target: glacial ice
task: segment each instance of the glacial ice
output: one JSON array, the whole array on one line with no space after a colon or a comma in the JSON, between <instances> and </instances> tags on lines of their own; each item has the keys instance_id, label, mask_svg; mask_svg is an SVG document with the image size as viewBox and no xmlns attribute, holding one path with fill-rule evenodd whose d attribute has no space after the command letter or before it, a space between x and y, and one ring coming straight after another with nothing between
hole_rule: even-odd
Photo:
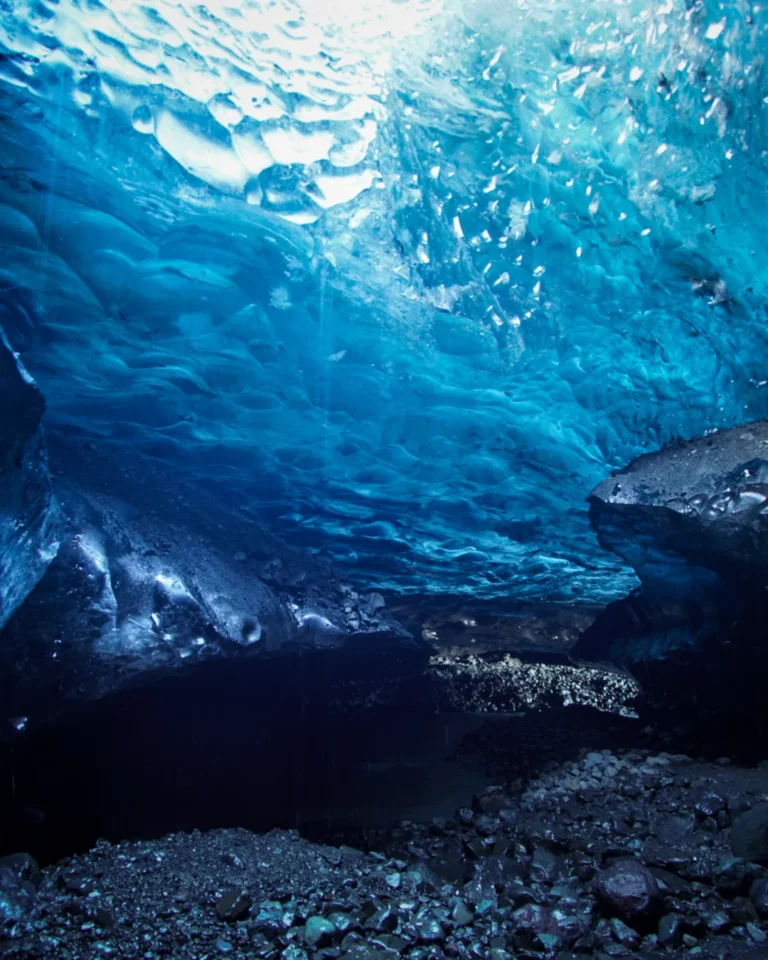
<instances>
[{"instance_id":1,"label":"glacial ice","mask_svg":"<svg viewBox=\"0 0 768 960\"><path fill-rule=\"evenodd\" d=\"M402 0L212 0L205 6L185 0L21 0L0 5L0 324L46 396L51 428L89 438L117 461L148 455L173 478L194 478L286 540L333 562L368 589L607 603L638 583L630 566L600 548L588 524L585 496L610 472L671 440L766 417L766 161L768 146L767 13L747 0L583 0Z\"/></svg>"}]
</instances>

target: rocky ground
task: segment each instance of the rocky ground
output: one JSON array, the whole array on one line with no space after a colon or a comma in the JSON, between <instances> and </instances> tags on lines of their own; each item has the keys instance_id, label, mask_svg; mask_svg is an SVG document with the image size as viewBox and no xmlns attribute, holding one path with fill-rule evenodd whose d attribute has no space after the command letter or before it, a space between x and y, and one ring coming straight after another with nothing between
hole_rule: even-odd
<instances>
[{"instance_id":1,"label":"rocky ground","mask_svg":"<svg viewBox=\"0 0 768 960\"><path fill-rule=\"evenodd\" d=\"M161 840L111 844L101 840L90 853L69 858L40 872L30 857L5 858L0 869L4 956L17 960L114 958L197 960L263 958L270 960L409 960L546 958L685 957L756 960L768 957L768 832L768 768L738 768L728 761L698 762L681 755L608 749L549 764L526 778L485 790L452 818L424 824L404 823L377 835L378 852L312 843L291 832L253 833L235 829L172 835Z\"/></svg>"}]
</instances>

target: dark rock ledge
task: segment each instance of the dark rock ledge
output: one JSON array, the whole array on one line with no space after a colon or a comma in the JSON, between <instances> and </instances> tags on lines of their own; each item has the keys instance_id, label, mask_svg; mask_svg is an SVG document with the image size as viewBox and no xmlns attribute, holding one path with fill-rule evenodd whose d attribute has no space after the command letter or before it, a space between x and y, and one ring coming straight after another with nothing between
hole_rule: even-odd
<instances>
[{"instance_id":1,"label":"dark rock ledge","mask_svg":"<svg viewBox=\"0 0 768 960\"><path fill-rule=\"evenodd\" d=\"M768 647L764 641L768 611L768 422L763 421L708 435L637 459L621 472L600 484L589 497L590 517L601 544L633 566L642 586L630 596L609 606L581 636L575 654L593 661L607 660L628 664L645 689L645 713L661 708L668 724L673 713L681 723L703 727L709 722L720 736L765 736L764 693L768 679Z\"/></svg>"}]
</instances>

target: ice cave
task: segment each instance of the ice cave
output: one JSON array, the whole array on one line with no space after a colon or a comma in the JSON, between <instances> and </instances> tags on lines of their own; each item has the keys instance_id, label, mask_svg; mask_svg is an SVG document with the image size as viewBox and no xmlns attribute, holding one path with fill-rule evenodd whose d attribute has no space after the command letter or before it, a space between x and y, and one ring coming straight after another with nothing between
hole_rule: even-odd
<instances>
[{"instance_id":1,"label":"ice cave","mask_svg":"<svg viewBox=\"0 0 768 960\"><path fill-rule=\"evenodd\" d=\"M616 957L766 960L768 946L768 6L742 0L0 0L0 955L16 960L215 960L574 960Z\"/></svg>"}]
</instances>

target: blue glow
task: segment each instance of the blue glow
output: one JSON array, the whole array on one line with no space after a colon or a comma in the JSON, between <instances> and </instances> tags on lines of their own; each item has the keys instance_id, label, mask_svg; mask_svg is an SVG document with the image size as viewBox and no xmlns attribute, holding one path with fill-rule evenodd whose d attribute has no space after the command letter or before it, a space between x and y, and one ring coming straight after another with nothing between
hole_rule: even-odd
<instances>
[{"instance_id":1,"label":"blue glow","mask_svg":"<svg viewBox=\"0 0 768 960\"><path fill-rule=\"evenodd\" d=\"M624 595L636 582L631 570L599 547L587 521L585 497L612 470L669 440L768 416L765 241L768 102L766 13L751 3L540 0L458 3L417 0L337 4L232 0L226 3L35 0L0 7L0 286L0 323L44 392L50 426L91 434L120 455L143 453L167 463L169 484L177 473L200 478L293 543L334 560L368 588L602 602Z\"/></svg>"}]
</instances>

